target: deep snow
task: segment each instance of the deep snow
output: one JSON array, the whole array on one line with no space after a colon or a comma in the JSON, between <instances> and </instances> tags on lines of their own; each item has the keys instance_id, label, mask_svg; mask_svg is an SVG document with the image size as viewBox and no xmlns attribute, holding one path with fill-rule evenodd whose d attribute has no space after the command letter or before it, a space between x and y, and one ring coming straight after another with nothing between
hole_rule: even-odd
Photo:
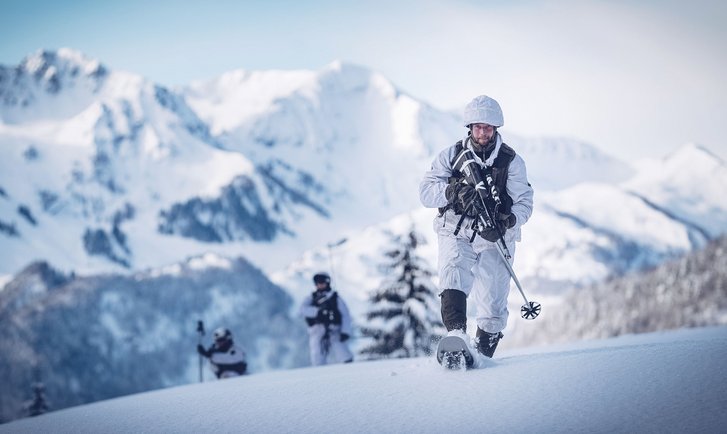
<instances>
[{"instance_id":1,"label":"deep snow","mask_svg":"<svg viewBox=\"0 0 727 434\"><path fill-rule=\"evenodd\" d=\"M240 378L178 387L105 401L0 425L0 433L191 432L285 432L308 433L337 432L655 432L724 432L727 425L727 326L630 336L544 348L501 352L483 368L467 372L445 372L432 358L402 359L271 372Z\"/></svg>"}]
</instances>

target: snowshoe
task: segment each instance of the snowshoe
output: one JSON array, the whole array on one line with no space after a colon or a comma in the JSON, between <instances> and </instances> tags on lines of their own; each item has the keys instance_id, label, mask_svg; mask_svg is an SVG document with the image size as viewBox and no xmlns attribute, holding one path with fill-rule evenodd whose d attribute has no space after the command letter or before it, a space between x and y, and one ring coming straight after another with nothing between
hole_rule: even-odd
<instances>
[{"instance_id":1,"label":"snowshoe","mask_svg":"<svg viewBox=\"0 0 727 434\"><path fill-rule=\"evenodd\" d=\"M449 335L441 339L438 345L436 353L438 362L445 368L451 370L465 370L473 367L474 363L474 359L466 342L462 337L455 335Z\"/></svg>"}]
</instances>

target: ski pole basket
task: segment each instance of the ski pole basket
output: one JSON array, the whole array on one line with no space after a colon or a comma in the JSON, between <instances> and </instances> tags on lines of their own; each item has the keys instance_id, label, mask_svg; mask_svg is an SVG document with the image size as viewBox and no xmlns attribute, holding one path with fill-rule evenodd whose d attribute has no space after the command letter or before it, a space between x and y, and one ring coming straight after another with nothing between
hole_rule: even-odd
<instances>
[{"instance_id":1,"label":"ski pole basket","mask_svg":"<svg viewBox=\"0 0 727 434\"><path fill-rule=\"evenodd\" d=\"M531 320L536 318L540 314L541 306L538 302L531 301L521 307L521 317L525 319Z\"/></svg>"}]
</instances>

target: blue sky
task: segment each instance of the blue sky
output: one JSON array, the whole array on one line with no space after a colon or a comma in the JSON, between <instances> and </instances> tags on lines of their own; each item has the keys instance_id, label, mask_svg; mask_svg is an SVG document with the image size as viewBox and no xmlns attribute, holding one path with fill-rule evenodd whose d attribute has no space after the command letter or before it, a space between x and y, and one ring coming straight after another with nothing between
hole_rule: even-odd
<instances>
[{"instance_id":1,"label":"blue sky","mask_svg":"<svg viewBox=\"0 0 727 434\"><path fill-rule=\"evenodd\" d=\"M0 10L0 64L13 65L37 49L75 48L115 69L134 71L164 85L181 85L196 79L211 78L234 69L319 69L334 60L354 62L382 73L404 91L441 109L459 109L475 95L485 93L499 100L505 112L506 128L521 134L566 136L584 140L614 154L630 157L661 157L687 141L703 144L727 160L727 32L722 28L727 19L727 8L718 1L621 1L587 0L575 1L375 0L364 2L330 1L65 1L5 1Z\"/></svg>"}]
</instances>

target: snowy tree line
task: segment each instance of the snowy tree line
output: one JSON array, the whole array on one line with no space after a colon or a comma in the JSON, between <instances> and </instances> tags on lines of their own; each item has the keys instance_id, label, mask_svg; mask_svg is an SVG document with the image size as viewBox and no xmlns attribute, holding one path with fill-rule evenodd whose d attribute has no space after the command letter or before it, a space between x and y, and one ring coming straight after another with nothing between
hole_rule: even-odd
<instances>
[{"instance_id":1,"label":"snowy tree line","mask_svg":"<svg viewBox=\"0 0 727 434\"><path fill-rule=\"evenodd\" d=\"M547 306L540 318L538 327L527 330L525 340L536 344L546 344L584 339L593 339L689 327L697 327L727 324L727 236L710 242L704 249L690 253L677 260L666 263L643 273L612 278L608 281L588 287L571 290L558 305Z\"/></svg>"}]
</instances>

